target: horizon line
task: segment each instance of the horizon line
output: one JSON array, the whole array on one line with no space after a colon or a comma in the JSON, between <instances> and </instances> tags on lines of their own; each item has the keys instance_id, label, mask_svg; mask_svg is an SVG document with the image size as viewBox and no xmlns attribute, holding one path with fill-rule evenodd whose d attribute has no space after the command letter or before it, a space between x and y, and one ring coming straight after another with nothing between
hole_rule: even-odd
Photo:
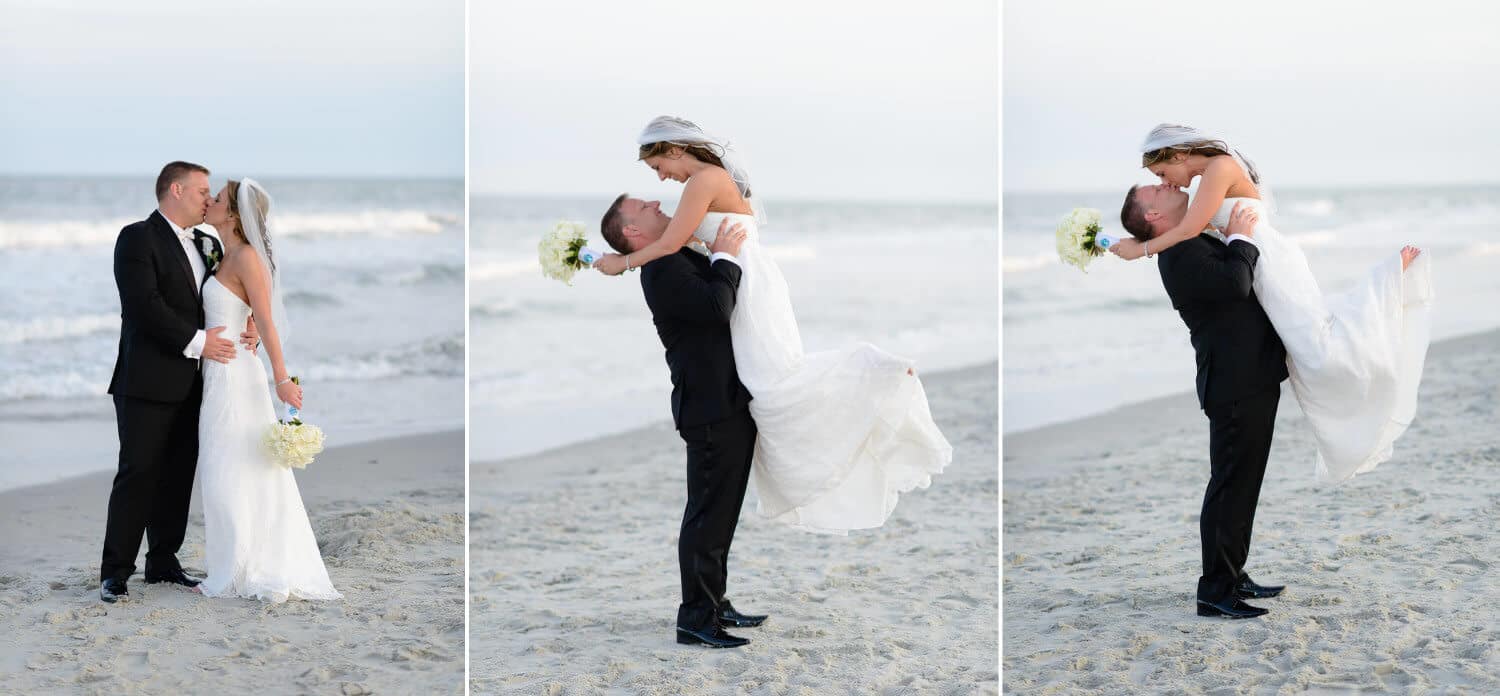
<instances>
[{"instance_id":1,"label":"horizon line","mask_svg":"<svg viewBox=\"0 0 1500 696\"><path fill-rule=\"evenodd\" d=\"M1348 182L1323 184L1275 184L1272 191L1337 191L1380 190L1398 188L1411 188L1421 190L1434 190L1465 187L1482 188L1500 187L1500 180L1477 181L1429 182L1418 183L1395 181L1352 183ZM1130 185L1108 190L1096 187L1069 189L1058 188L1018 189L1006 188L1002 189L1002 196L1011 195L1118 194L1128 189ZM1145 182L1137 182L1144 186Z\"/></svg>"},{"instance_id":2,"label":"horizon line","mask_svg":"<svg viewBox=\"0 0 1500 696\"><path fill-rule=\"evenodd\" d=\"M916 203L939 204L998 205L999 199L993 198L947 197L949 198L924 197L919 194L913 195L897 194L893 196L881 197L863 197L843 195L808 195L776 196L774 200L793 202L839 202L862 203ZM617 191L608 193L583 191L571 192L562 191L550 192L487 190L470 187L470 197L502 197L556 199L573 199L591 197L598 197L611 200L623 192Z\"/></svg>"},{"instance_id":3,"label":"horizon line","mask_svg":"<svg viewBox=\"0 0 1500 696\"><path fill-rule=\"evenodd\" d=\"M318 173L286 174L256 174L255 178L288 180L305 179L329 179L385 181L464 181L463 173L445 175L429 174L405 175L381 174L338 174ZM143 176L154 179L157 173L147 172L115 173L105 172L84 173L25 172L0 171L0 178L73 179L85 178L94 179L123 179L138 178Z\"/></svg>"}]
</instances>

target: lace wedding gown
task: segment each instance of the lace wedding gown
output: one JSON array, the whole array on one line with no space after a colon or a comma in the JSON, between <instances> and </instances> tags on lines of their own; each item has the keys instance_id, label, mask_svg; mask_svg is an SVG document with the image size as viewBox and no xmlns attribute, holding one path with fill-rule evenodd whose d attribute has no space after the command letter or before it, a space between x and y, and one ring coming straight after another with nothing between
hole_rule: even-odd
<instances>
[{"instance_id":1,"label":"lace wedding gown","mask_svg":"<svg viewBox=\"0 0 1500 696\"><path fill-rule=\"evenodd\" d=\"M1403 272L1399 253L1390 253L1356 287L1329 295L1322 293L1298 244L1272 228L1268 214L1259 200L1244 198L1227 198L1210 222L1217 228L1226 230L1235 202L1263 209L1253 237L1261 251L1253 275L1253 290L1286 348L1290 379L1295 395L1310 424L1317 445L1316 476L1322 482L1338 482L1369 471L1392 456L1393 443L1412 421L1430 333L1431 274L1429 256L1425 251Z\"/></svg>"},{"instance_id":2,"label":"lace wedding gown","mask_svg":"<svg viewBox=\"0 0 1500 696\"><path fill-rule=\"evenodd\" d=\"M709 212L694 234L699 239L711 244L724 217L734 217L748 233L739 253L742 276L731 321L731 337L738 375L753 397L749 408L758 430L752 473L761 515L807 530L839 534L882 525L895 508L900 493L925 486L952 461L952 449L933 421L920 379L906 373L914 364L864 342L838 351L804 353L786 282L776 264L761 247L754 216Z\"/></svg>"},{"instance_id":3,"label":"lace wedding gown","mask_svg":"<svg viewBox=\"0 0 1500 696\"><path fill-rule=\"evenodd\" d=\"M271 461L263 450L262 440L268 427L276 420L263 363L238 343L236 358L227 364L203 360L203 396L199 424L200 453L197 470L205 519L205 548L207 577L200 586L207 597L240 596L281 603L291 597L306 599L336 599L343 596L333 588L311 528L292 470ZM252 309L214 278L210 276L203 288L205 326L224 326L223 336L236 337L243 332Z\"/></svg>"}]
</instances>

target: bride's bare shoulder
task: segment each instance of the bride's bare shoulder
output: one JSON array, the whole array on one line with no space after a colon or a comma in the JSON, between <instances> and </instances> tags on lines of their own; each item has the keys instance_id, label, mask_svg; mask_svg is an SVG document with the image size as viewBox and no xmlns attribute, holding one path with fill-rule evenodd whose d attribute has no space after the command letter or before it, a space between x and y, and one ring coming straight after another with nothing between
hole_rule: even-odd
<instances>
[{"instance_id":1,"label":"bride's bare shoulder","mask_svg":"<svg viewBox=\"0 0 1500 696\"><path fill-rule=\"evenodd\" d=\"M716 166L707 166L688 179L687 186L701 186L700 190L707 192L711 198L708 210L713 212L749 214L750 207L740 194L738 187L727 170Z\"/></svg>"},{"instance_id":2,"label":"bride's bare shoulder","mask_svg":"<svg viewBox=\"0 0 1500 696\"><path fill-rule=\"evenodd\" d=\"M223 263L218 273L228 272L230 276L241 283L252 282L264 272L264 265L256 252L244 244L226 253Z\"/></svg>"},{"instance_id":3,"label":"bride's bare shoulder","mask_svg":"<svg viewBox=\"0 0 1500 696\"><path fill-rule=\"evenodd\" d=\"M1216 155L1209 158L1206 173L1214 173L1222 175L1233 175L1241 172L1239 165L1231 155Z\"/></svg>"},{"instance_id":4,"label":"bride's bare shoulder","mask_svg":"<svg viewBox=\"0 0 1500 696\"><path fill-rule=\"evenodd\" d=\"M1237 161L1231 155L1217 155L1210 159L1207 170L1204 174L1212 174L1228 182L1225 198L1244 198L1259 199L1260 195L1257 187Z\"/></svg>"},{"instance_id":5,"label":"bride's bare shoulder","mask_svg":"<svg viewBox=\"0 0 1500 696\"><path fill-rule=\"evenodd\" d=\"M686 184L690 185L696 182L700 186L705 186L717 189L723 187L726 183L733 186L733 180L725 169L717 166L706 166L689 178Z\"/></svg>"}]
</instances>

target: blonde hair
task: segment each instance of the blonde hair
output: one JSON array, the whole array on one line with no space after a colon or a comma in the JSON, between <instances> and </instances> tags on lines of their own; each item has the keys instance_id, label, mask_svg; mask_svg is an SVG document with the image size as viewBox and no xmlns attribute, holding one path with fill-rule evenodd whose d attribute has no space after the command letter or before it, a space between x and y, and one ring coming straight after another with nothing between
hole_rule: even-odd
<instances>
[{"instance_id":1,"label":"blonde hair","mask_svg":"<svg viewBox=\"0 0 1500 696\"><path fill-rule=\"evenodd\" d=\"M716 166L727 171L728 169L724 164L720 155L707 146L699 144L681 144L663 141L641 145L638 152L638 160L643 160L656 156L671 157L672 150L676 148L702 162ZM743 194L744 198L749 199L751 194L747 189Z\"/></svg>"},{"instance_id":2,"label":"blonde hair","mask_svg":"<svg viewBox=\"0 0 1500 696\"><path fill-rule=\"evenodd\" d=\"M1223 140L1197 140L1151 150L1142 154L1142 167L1148 167L1171 160L1178 154L1189 155L1199 154L1208 157L1231 155L1231 149ZM1239 159L1245 164L1246 172L1252 182L1258 185L1260 182L1258 174L1252 162L1240 155Z\"/></svg>"},{"instance_id":3,"label":"blonde hair","mask_svg":"<svg viewBox=\"0 0 1500 696\"><path fill-rule=\"evenodd\" d=\"M229 180L227 189L229 214L233 222L232 231L243 241L249 241L246 237L240 220L239 209L239 199L238 192L242 182L235 180ZM263 221L269 215L269 200L264 196L257 196L256 201L257 212Z\"/></svg>"}]
</instances>

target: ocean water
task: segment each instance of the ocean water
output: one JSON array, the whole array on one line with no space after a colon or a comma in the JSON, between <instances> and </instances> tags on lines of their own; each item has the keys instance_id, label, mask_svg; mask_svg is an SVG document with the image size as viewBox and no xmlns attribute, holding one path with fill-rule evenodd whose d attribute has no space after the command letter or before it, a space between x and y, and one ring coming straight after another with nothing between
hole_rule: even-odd
<instances>
[{"instance_id":1,"label":"ocean water","mask_svg":"<svg viewBox=\"0 0 1500 696\"><path fill-rule=\"evenodd\" d=\"M306 419L324 428L330 445L411 433L462 427L464 343L463 181L291 180L261 179L273 198L272 233L284 277L290 335L285 343L290 371L304 379ZM112 403L105 392L116 359L120 309L112 272L112 248L121 226L147 217L155 208L151 178L0 178L0 358L0 489L37 483L95 470L114 469L117 447ZM210 179L216 192L225 179L215 175Z\"/></svg>"},{"instance_id":2,"label":"ocean water","mask_svg":"<svg viewBox=\"0 0 1500 696\"><path fill-rule=\"evenodd\" d=\"M606 250L597 223L612 198L532 198L476 196L471 203L470 308L470 446L473 460L489 460L527 453L670 419L670 381L663 351L641 292L638 272L608 278L590 270L580 271L571 287L543 277L537 262L536 242L561 218L587 223L593 246ZM991 362L998 357L998 237L995 204L875 204L840 202L771 202L762 238L786 276L806 349L828 349L863 340L917 361L919 371L933 371ZM662 201L669 215L675 201Z\"/></svg>"},{"instance_id":3,"label":"ocean water","mask_svg":"<svg viewBox=\"0 0 1500 696\"><path fill-rule=\"evenodd\" d=\"M1162 288L1154 259L1124 262L1110 255L1094 261L1086 274L1057 261L1053 234L1059 220L1076 206L1100 209L1106 228L1124 234L1117 217L1126 189L1117 191L1064 194L1005 194L1003 212L1003 429L1010 433L1095 414L1123 405L1193 390L1195 362L1187 331ZM1325 294L1353 286L1382 258L1408 243L1420 246L1430 255L1434 274L1433 341L1500 327L1500 311L1493 306L1500 293L1500 186L1338 190L1278 189L1271 224L1300 243Z\"/></svg>"}]
</instances>

